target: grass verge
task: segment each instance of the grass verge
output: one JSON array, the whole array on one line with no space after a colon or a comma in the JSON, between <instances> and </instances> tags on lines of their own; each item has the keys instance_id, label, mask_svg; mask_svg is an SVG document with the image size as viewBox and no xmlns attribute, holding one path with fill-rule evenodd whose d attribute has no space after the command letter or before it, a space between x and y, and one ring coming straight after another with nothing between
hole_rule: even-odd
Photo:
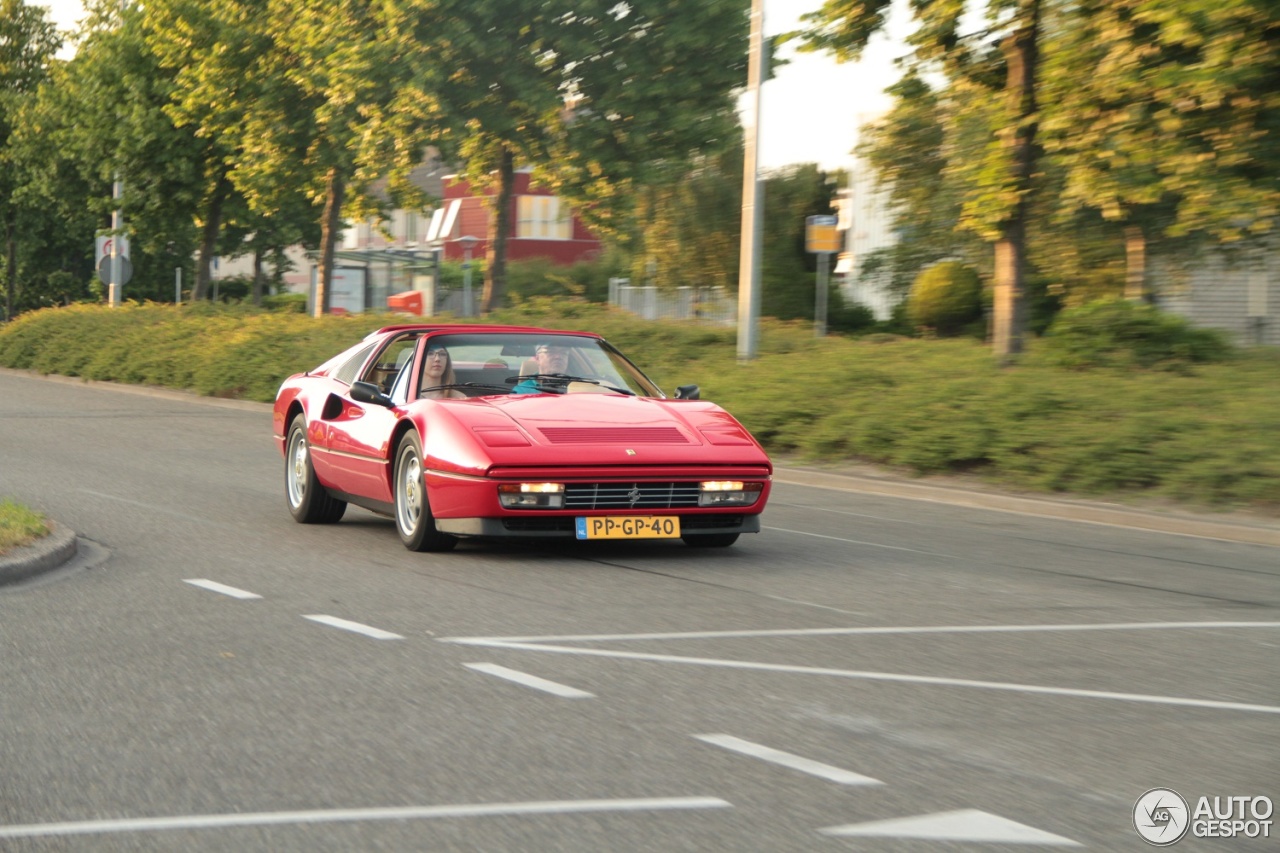
<instances>
[{"instance_id":1,"label":"grass verge","mask_svg":"<svg viewBox=\"0 0 1280 853\"><path fill-rule=\"evenodd\" d=\"M39 539L49 533L49 525L44 516L37 512L6 498L0 500L0 555Z\"/></svg>"}]
</instances>

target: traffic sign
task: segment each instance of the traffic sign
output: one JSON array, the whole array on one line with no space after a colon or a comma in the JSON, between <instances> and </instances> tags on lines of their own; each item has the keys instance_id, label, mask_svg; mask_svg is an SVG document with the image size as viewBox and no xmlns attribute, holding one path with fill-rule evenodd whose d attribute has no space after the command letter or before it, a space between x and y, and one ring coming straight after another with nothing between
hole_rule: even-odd
<instances>
[{"instance_id":1,"label":"traffic sign","mask_svg":"<svg viewBox=\"0 0 1280 853\"><path fill-rule=\"evenodd\" d=\"M103 258L111 255L114 240L118 239L121 256L128 258L130 254L130 247L127 235L120 235L116 237L105 235L101 235L96 238L95 253L95 265L100 264Z\"/></svg>"},{"instance_id":2,"label":"traffic sign","mask_svg":"<svg viewBox=\"0 0 1280 853\"><path fill-rule=\"evenodd\" d=\"M97 267L97 273L100 280L107 285L111 284L111 267L112 259L109 254L100 260ZM132 272L132 268L130 260L126 257L122 256L120 259L120 270L121 280L115 284L120 285L127 284L131 278Z\"/></svg>"},{"instance_id":3,"label":"traffic sign","mask_svg":"<svg viewBox=\"0 0 1280 853\"><path fill-rule=\"evenodd\" d=\"M838 221L835 215L815 215L806 217L806 250L815 253L835 253L841 250L840 241L837 227Z\"/></svg>"}]
</instances>

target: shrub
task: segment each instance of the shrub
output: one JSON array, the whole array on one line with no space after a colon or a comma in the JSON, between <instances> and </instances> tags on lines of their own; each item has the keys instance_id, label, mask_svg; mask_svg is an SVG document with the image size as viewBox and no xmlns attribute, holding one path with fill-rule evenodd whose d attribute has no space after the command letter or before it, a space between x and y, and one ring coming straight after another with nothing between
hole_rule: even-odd
<instances>
[{"instance_id":1,"label":"shrub","mask_svg":"<svg viewBox=\"0 0 1280 853\"><path fill-rule=\"evenodd\" d=\"M265 295L262 300L262 307L268 310L290 313L306 313L308 294L300 293L280 293L272 295Z\"/></svg>"},{"instance_id":2,"label":"shrub","mask_svg":"<svg viewBox=\"0 0 1280 853\"><path fill-rule=\"evenodd\" d=\"M846 300L838 290L833 290L828 318L828 330L835 333L864 333L876 326L876 320L874 314L870 308L860 303Z\"/></svg>"},{"instance_id":3,"label":"shrub","mask_svg":"<svg viewBox=\"0 0 1280 853\"><path fill-rule=\"evenodd\" d=\"M914 326L932 330L941 336L952 336L964 333L968 327L982 317L982 283L976 271L960 262L946 260L923 271L916 279L907 298L906 314Z\"/></svg>"},{"instance_id":4,"label":"shrub","mask_svg":"<svg viewBox=\"0 0 1280 853\"><path fill-rule=\"evenodd\" d=\"M1150 305L1132 302L1119 297L1112 297L1087 303L1062 312L1047 331L1042 351L1049 363L1072 369L1111 367L1137 367L1184 371L1189 364L1221 361L1231 353L1231 346L1220 331L1194 328L1183 318L1163 312Z\"/></svg>"}]
</instances>

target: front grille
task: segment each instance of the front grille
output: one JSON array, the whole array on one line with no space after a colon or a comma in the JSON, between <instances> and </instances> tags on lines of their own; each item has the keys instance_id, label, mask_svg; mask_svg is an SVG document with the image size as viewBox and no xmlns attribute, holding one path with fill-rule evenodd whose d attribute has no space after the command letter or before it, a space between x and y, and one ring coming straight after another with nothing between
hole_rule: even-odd
<instances>
[{"instance_id":1,"label":"front grille","mask_svg":"<svg viewBox=\"0 0 1280 853\"><path fill-rule=\"evenodd\" d=\"M619 509L630 510L653 510L697 507L700 490L698 482L650 482L646 483L568 483L565 487L565 508L576 510Z\"/></svg>"}]
</instances>

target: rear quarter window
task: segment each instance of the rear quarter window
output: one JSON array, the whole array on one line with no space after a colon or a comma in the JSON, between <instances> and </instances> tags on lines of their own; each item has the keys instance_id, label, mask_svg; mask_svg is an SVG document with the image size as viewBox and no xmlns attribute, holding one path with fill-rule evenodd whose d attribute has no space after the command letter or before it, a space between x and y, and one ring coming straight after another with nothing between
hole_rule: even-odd
<instances>
[{"instance_id":1,"label":"rear quarter window","mask_svg":"<svg viewBox=\"0 0 1280 853\"><path fill-rule=\"evenodd\" d=\"M332 378L349 386L354 380L359 370L374 348L374 343L361 349L350 358L334 373Z\"/></svg>"}]
</instances>

